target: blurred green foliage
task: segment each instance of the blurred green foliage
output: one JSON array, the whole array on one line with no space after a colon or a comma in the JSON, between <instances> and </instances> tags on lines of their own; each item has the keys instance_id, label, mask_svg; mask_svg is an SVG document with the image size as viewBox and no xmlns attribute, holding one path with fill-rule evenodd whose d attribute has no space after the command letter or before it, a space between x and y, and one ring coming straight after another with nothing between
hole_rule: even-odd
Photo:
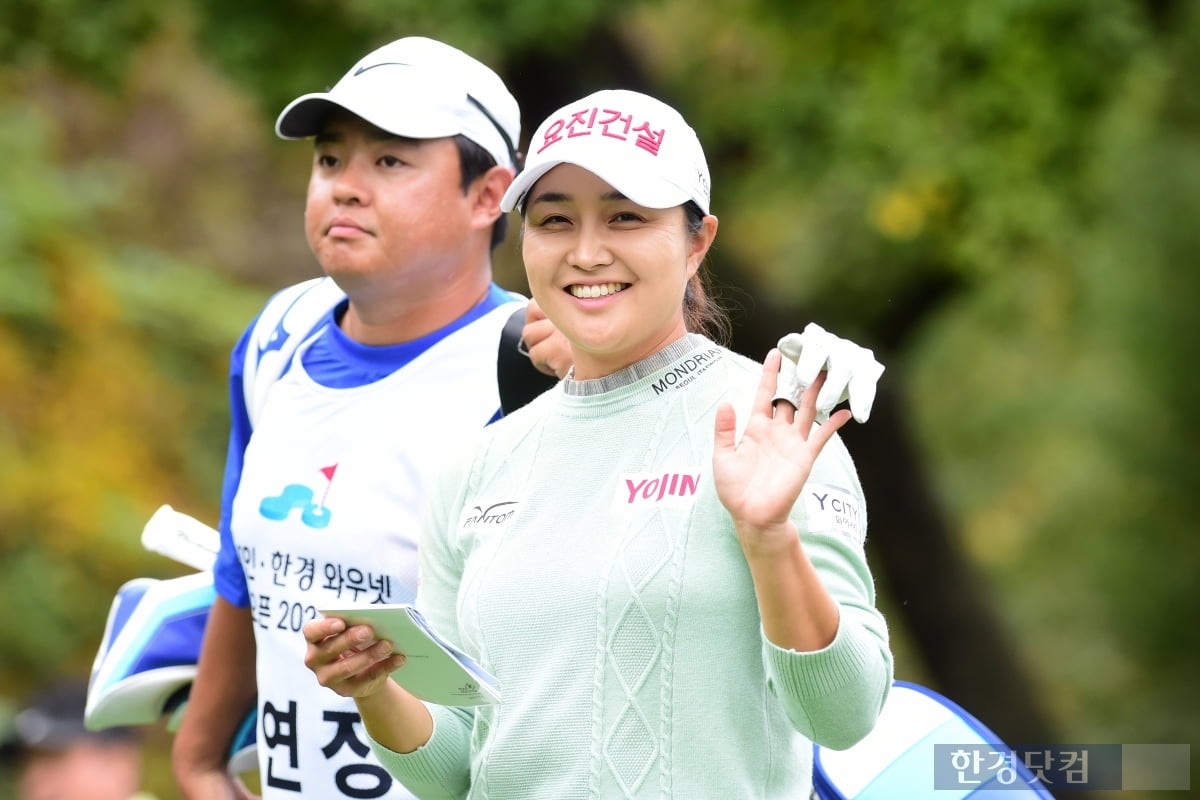
<instances>
[{"instance_id":1,"label":"blurred green foliage","mask_svg":"<svg viewBox=\"0 0 1200 800\"><path fill-rule=\"evenodd\" d=\"M815 320L876 348L902 394L937 492L1035 672L1065 742L1189 742L1200 722L1197 638L1184 627L1197 610L1198 432L1200 342L1191 310L1200 294L1200 8L1184 0L993 0L822 3L779 0L644 1L613 8L596 0L445 0L441 3L187 0L107 4L15 1L0 8L0 421L0 575L11 612L0 623L0 685L10 700L50 670L86 671L115 588L133 575L169 575L180 568L139 549L140 525L164 502L214 523L225 439L225 360L235 338L273 288L316 273L300 224L308 149L272 138L273 114L295 95L332 84L366 49L410 32L443 37L500 68L526 103L526 136L538 120L529 105L565 102L558 90L617 75L678 104L707 144L721 229L713 261L725 279L756 288L746 307ZM919 653L900 642L899 675L920 675ZM529 66L539 62L579 70L577 82Z\"/></svg>"}]
</instances>

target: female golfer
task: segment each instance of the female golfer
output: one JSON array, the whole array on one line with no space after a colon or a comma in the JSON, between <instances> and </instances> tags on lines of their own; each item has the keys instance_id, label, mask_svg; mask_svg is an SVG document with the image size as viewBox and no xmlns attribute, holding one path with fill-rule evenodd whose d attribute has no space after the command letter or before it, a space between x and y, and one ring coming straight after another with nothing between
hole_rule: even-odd
<instances>
[{"instance_id":1,"label":"female golfer","mask_svg":"<svg viewBox=\"0 0 1200 800\"><path fill-rule=\"evenodd\" d=\"M574 367L560 385L482 432L480 442L435 484L420 543L421 575L417 604L434 627L496 675L503 691L500 703L471 709L424 704L388 677L405 660L368 628L328 617L306 625L307 663L322 684L354 698L381 762L418 797L498 800L807 798L810 785L812 742L845 749L870 732L892 681L892 656L863 551L867 510L853 462L836 432L852 415L841 409L819 423L815 405L823 376L794 401L774 400L782 355L773 349L761 364L733 353L706 335L720 319L704 291L701 266L717 232L704 153L694 132L673 108L640 93L608 90L575 101L546 118L532 138L527 165L503 198L503 210L520 209L524 261L533 298L572 345Z\"/></svg>"}]
</instances>

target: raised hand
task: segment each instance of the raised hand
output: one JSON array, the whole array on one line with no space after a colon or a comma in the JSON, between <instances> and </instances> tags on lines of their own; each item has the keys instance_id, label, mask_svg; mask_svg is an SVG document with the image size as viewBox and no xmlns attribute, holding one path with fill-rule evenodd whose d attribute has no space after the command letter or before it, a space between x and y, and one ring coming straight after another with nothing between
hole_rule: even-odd
<instances>
[{"instance_id":1,"label":"raised hand","mask_svg":"<svg viewBox=\"0 0 1200 800\"><path fill-rule=\"evenodd\" d=\"M876 360L872 351L826 331L815 323L809 323L802 333L791 333L781 338L778 345L783 357L775 398L788 399L795 405L804 389L813 383L822 370L826 371L825 384L816 399L818 419L831 412L837 404L848 399L854 419L867 422L876 394L878 381L885 367Z\"/></svg>"},{"instance_id":2,"label":"raised hand","mask_svg":"<svg viewBox=\"0 0 1200 800\"><path fill-rule=\"evenodd\" d=\"M788 518L819 453L835 432L851 418L851 412L843 408L818 427L813 428L817 413L816 399L825 381L824 371L800 394L798 407L788 400L774 399L782 357L778 349L773 349L766 358L761 378L743 434L735 443L736 415L731 403L722 403L716 414L713 462L713 474L719 499L730 513L744 550L762 552L795 543L796 533Z\"/></svg>"}]
</instances>

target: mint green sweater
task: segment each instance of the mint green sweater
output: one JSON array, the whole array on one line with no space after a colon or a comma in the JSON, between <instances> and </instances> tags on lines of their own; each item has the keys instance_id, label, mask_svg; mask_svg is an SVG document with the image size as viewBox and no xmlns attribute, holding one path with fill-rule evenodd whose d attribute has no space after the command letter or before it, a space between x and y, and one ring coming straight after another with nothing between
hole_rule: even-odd
<instances>
[{"instance_id":1,"label":"mint green sweater","mask_svg":"<svg viewBox=\"0 0 1200 800\"><path fill-rule=\"evenodd\" d=\"M714 416L719 400L731 399L743 424L762 367L693 333L640 364L601 380L564 383L483 432L481 446L435 483L420 546L421 574L417 603L432 625L498 676L503 695L500 705L470 709L429 706L435 722L432 739L413 753L399 754L372 743L383 764L418 797L482 800L569 800L573 798L651 798L683 800L807 799L813 741L836 748L848 748L872 728L893 676L885 621L875 608L873 582L862 552L867 520L861 487L849 455L837 436L825 447L793 512L805 551L840 608L839 632L827 649L803 653L777 648L762 633L753 585L728 514L717 498L711 476Z\"/></svg>"}]
</instances>

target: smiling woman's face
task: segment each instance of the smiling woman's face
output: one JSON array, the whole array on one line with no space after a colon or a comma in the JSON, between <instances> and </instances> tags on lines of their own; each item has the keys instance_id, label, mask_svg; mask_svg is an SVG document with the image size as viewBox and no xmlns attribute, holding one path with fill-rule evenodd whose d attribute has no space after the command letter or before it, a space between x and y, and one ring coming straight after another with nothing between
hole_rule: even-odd
<instances>
[{"instance_id":1,"label":"smiling woman's face","mask_svg":"<svg viewBox=\"0 0 1200 800\"><path fill-rule=\"evenodd\" d=\"M700 233L692 236L687 230L683 206L655 210L636 204L593 173L575 165L561 164L542 176L528 193L522 239L523 256L531 292L550 320L571 341L577 381L605 376L643 359L684 335L683 297L688 280L698 269L715 233L715 218L707 217Z\"/></svg>"}]
</instances>

